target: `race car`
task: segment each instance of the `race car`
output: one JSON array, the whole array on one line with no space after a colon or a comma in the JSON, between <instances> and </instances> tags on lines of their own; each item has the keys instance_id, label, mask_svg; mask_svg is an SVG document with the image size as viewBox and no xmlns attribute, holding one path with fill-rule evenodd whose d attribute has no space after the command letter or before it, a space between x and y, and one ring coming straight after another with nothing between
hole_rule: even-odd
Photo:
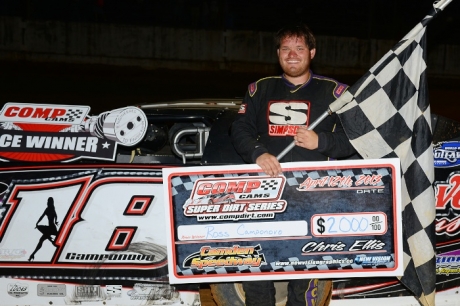
<instances>
[{"instance_id":1,"label":"race car","mask_svg":"<svg viewBox=\"0 0 460 306\"><path fill-rule=\"evenodd\" d=\"M121 148L117 154L116 163L145 163L173 165L240 164L244 163L231 144L229 130L241 104L241 99L192 99L151 104L138 105L145 113L149 122L145 138L137 146L128 148Z\"/></svg>"},{"instance_id":2,"label":"race car","mask_svg":"<svg viewBox=\"0 0 460 306\"><path fill-rule=\"evenodd\" d=\"M88 108L84 106L38 105L23 103L10 103L3 108L2 139L2 160L15 162L6 163L1 172L0 193L7 222L2 223L4 234L1 247L6 251L2 262L3 276L18 268L10 258L15 258L21 268L26 268L29 274L44 278L59 272L61 277L74 292L70 302L80 302L87 299L116 302L123 297L128 301L150 298L156 288L138 280L144 279L165 282L167 262L163 223L162 205L158 205L162 198L162 169L175 166L227 165L244 163L233 148L230 139L230 127L241 105L240 99L207 100L184 100L142 105L109 111L97 116L87 116ZM455 224L456 216L448 214L455 205L456 188L459 164L449 164L449 168L436 171L437 187L441 196L437 219L446 226L437 228L439 259L437 285L438 292L458 290L458 278L452 278L450 263L458 259L454 242L459 240L458 233L452 231L450 224ZM412 296L395 278L334 279L331 305L342 305L334 302L350 301L358 305L354 299L366 302L370 297L384 300L388 297ZM460 150L460 124L440 116L432 115L433 143L452 141L446 146L436 146L440 156L454 156L445 150ZM32 214L38 219L46 199L52 196L56 199L59 221L57 240L44 243L39 228L29 225ZM214 298L219 306L225 305L225 301L232 301L234 305L244 305L244 294L240 283L211 284ZM11 288L1 298L23 296L23 290L33 282L19 277L16 283L5 277L0 284ZM228 193L191 200L188 205L228 204L236 202L235 195ZM113 265L124 256L121 252L139 253L140 248L151 253L135 255L146 261L154 261L151 271L137 257L128 264ZM96 280L96 274L87 275L87 269L55 269L69 264L86 266L91 263L104 274L104 279ZM286 282L279 282L277 288L277 305L283 305L286 298ZM130 143L138 137L126 137L126 131L143 131L147 131L139 142ZM55 294L50 285L41 284L57 300L61 298L60 291ZM328 294L327 282L320 282L320 296ZM39 163L52 160L66 161L58 165ZM29 255L35 248L38 252L34 262ZM119 280L120 275L127 274L131 280ZM83 277L80 281L74 281L74 274ZM104 164L97 164L93 161L109 160ZM127 227L128 222L136 221L135 226ZM176 295L165 294L173 301ZM57 284L58 288L64 289L62 282ZM72 188L76 184L80 184L82 188ZM2 247L10 242L13 247ZM94 262L99 257L107 260ZM186 300L182 294L179 303ZM192 295L190 305L196 301ZM82 215L88 210L94 213ZM116 255L106 258L108 253Z\"/></svg>"},{"instance_id":3,"label":"race car","mask_svg":"<svg viewBox=\"0 0 460 306\"><path fill-rule=\"evenodd\" d=\"M137 147L130 150L120 150L116 162L146 163L180 165L207 165L240 164L245 163L238 155L231 144L230 137L230 127L241 105L241 101L237 99L229 100L185 100L139 106L145 113L149 121L149 127L146 137ZM333 281L332 306L336 302L350 300L354 303L359 300L364 302L369 298L376 298L383 301L387 297L400 297L402 305L410 304L413 300L405 300L401 297L410 295L402 285L395 279L375 278L355 280L343 279ZM433 144L460 138L460 123L432 113ZM211 290L218 305L225 305L226 301L233 301L234 305L244 305L244 293L240 283L223 283L221 284L211 284ZM286 301L286 282L277 282L277 305L283 305ZM437 282L437 290L445 292L451 288L457 288L458 284L452 277L448 286L444 277L439 277L441 281ZM186 204L208 204L212 200L214 204L219 203L207 197L191 200ZM328 292L327 282L320 282L320 292ZM220 196L215 198L219 201L225 198ZM377 292L373 289L378 287Z\"/></svg>"},{"instance_id":4,"label":"race car","mask_svg":"<svg viewBox=\"0 0 460 306\"><path fill-rule=\"evenodd\" d=\"M148 120L147 132L143 140L134 147L120 147L117 153L116 163L139 163L173 165L210 165L233 164L243 164L244 162L234 149L230 139L230 128L241 105L241 99L191 99L136 105L145 113ZM460 136L460 131L455 121L445 117L432 114L433 144Z\"/></svg>"}]
</instances>

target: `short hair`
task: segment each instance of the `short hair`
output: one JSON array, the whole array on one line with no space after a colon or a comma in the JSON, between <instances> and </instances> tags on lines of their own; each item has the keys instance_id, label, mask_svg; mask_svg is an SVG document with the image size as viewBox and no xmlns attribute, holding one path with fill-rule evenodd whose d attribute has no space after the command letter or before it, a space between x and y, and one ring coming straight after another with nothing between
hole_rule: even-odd
<instances>
[{"instance_id":1,"label":"short hair","mask_svg":"<svg viewBox=\"0 0 460 306\"><path fill-rule=\"evenodd\" d=\"M303 23L297 23L295 24L291 24L286 26L282 28L276 33L274 38L276 47L277 50L280 47L282 40L288 37L304 37L305 42L309 49L316 49L316 40L314 35L307 25Z\"/></svg>"}]
</instances>

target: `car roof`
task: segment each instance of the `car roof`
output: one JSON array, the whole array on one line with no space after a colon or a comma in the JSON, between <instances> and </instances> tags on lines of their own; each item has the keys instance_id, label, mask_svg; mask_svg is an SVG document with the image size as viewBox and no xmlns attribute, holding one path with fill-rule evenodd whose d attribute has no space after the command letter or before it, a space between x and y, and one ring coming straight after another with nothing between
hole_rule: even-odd
<instances>
[{"instance_id":1,"label":"car roof","mask_svg":"<svg viewBox=\"0 0 460 306\"><path fill-rule=\"evenodd\" d=\"M241 104L242 98L230 99L215 99L207 98L205 99L187 99L170 101L150 103L148 104L141 104L137 106L143 109L163 109L184 108L207 109L215 109L213 108L222 109L238 109Z\"/></svg>"}]
</instances>

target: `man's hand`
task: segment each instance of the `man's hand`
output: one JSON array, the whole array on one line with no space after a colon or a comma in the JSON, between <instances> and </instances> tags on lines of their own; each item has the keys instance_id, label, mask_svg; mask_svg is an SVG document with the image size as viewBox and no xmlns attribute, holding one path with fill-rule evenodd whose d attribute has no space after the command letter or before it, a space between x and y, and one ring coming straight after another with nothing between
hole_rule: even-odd
<instances>
[{"instance_id":1,"label":"man's hand","mask_svg":"<svg viewBox=\"0 0 460 306\"><path fill-rule=\"evenodd\" d=\"M296 136L294 136L295 144L300 147L307 148L305 149L313 150L318 148L318 136L315 131L309 130L305 129L307 128L301 127L297 130Z\"/></svg>"},{"instance_id":2,"label":"man's hand","mask_svg":"<svg viewBox=\"0 0 460 306\"><path fill-rule=\"evenodd\" d=\"M265 153L261 155L256 159L256 164L268 175L273 177L278 175L282 173L282 169L280 164L276 157L268 153Z\"/></svg>"}]
</instances>

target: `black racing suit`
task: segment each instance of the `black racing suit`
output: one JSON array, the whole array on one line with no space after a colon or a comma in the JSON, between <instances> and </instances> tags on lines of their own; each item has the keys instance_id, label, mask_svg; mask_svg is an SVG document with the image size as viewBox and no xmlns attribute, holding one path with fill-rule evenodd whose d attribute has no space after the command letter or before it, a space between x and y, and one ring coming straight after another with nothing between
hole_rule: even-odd
<instances>
[{"instance_id":1,"label":"black racing suit","mask_svg":"<svg viewBox=\"0 0 460 306\"><path fill-rule=\"evenodd\" d=\"M276 156L286 148L292 141L298 127L303 126L307 127L328 110L328 106L349 87L329 78L311 74L310 79L304 84L296 86L291 83L282 76L264 78L254 83L250 84L239 113L232 126L231 133L232 142L235 148L245 161L249 163L255 163L256 159L265 152ZM330 158L339 158L351 156L355 151L344 132L337 115L333 114L328 116L313 129L318 135L319 146L315 151L295 146L279 162L308 161L324 161ZM272 281L242 282L246 297L246 305L275 305L275 291ZM311 305L317 291L311 286L317 282L307 279L289 280L287 305Z\"/></svg>"},{"instance_id":2,"label":"black racing suit","mask_svg":"<svg viewBox=\"0 0 460 306\"><path fill-rule=\"evenodd\" d=\"M328 110L328 106L346 90L347 86L332 79L312 74L310 80L303 85L295 86L288 81L282 76L269 77L250 84L242 105L235 121L232 126L231 135L233 146L246 162L253 163L262 154L267 152L276 156L292 142L297 127L302 126L307 127L321 115ZM323 161L329 158L340 158L349 156L355 152L343 130L337 115L333 114L324 119L313 130L318 134L319 140L318 150L309 150L296 146L283 157L279 162L308 161Z\"/></svg>"}]
</instances>

